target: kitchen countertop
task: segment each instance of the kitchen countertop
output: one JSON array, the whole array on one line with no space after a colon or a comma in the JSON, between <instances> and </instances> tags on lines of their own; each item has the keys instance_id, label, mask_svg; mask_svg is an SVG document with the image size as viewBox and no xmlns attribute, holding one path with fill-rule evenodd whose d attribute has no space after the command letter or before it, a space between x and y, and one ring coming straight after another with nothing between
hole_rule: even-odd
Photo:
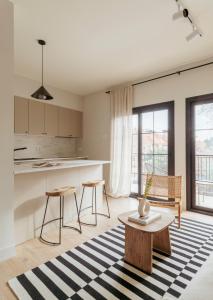
<instances>
[{"instance_id":1,"label":"kitchen countertop","mask_svg":"<svg viewBox=\"0 0 213 300\"><path fill-rule=\"evenodd\" d=\"M57 165L55 165L47 167L33 167L33 166L35 162L33 159L33 162L26 161L19 164L15 163L14 168L14 175L24 174L33 173L44 172L56 170L67 169L72 168L85 167L99 165L110 164L110 161L92 160L72 160L74 159L68 160L69 159L64 160L56 159L52 159L50 163L53 163Z\"/></svg>"},{"instance_id":2,"label":"kitchen countertop","mask_svg":"<svg viewBox=\"0 0 213 300\"><path fill-rule=\"evenodd\" d=\"M45 161L66 160L81 160L88 159L88 156L81 156L77 157L60 157L44 158L32 158L34 159L22 158L24 159L15 158L14 161L16 164L23 163L25 163L30 162L28 163L34 162Z\"/></svg>"}]
</instances>

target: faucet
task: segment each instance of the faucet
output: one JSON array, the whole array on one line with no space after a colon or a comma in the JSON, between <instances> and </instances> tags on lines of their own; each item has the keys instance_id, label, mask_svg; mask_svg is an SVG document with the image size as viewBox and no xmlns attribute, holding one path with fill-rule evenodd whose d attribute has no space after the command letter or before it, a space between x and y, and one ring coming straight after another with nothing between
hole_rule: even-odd
<instances>
[{"instance_id":1,"label":"faucet","mask_svg":"<svg viewBox=\"0 0 213 300\"><path fill-rule=\"evenodd\" d=\"M19 148L15 148L14 151L26 150L28 148L26 147L23 147Z\"/></svg>"}]
</instances>

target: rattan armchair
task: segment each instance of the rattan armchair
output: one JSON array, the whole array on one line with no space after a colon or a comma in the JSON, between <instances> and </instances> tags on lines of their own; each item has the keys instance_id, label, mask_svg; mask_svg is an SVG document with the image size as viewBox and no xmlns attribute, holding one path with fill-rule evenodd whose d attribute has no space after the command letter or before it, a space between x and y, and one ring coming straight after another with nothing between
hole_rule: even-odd
<instances>
[{"instance_id":1,"label":"rattan armchair","mask_svg":"<svg viewBox=\"0 0 213 300\"><path fill-rule=\"evenodd\" d=\"M151 206L165 207L169 208L173 207L177 208L178 212L178 228L180 228L181 221L182 201L181 197L182 183L182 176L165 176L159 175L147 174L147 180L152 177L152 182L151 187L148 193L149 201ZM156 198L156 201L155 199L153 200L152 198Z\"/></svg>"}]
</instances>

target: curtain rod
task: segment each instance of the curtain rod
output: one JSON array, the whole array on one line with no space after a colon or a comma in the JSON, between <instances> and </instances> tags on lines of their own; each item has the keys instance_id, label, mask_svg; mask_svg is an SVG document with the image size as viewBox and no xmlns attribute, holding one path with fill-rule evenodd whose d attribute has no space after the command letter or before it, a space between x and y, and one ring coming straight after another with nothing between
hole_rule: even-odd
<instances>
[{"instance_id":1,"label":"curtain rod","mask_svg":"<svg viewBox=\"0 0 213 300\"><path fill-rule=\"evenodd\" d=\"M150 79L136 83L132 84L132 86L135 86L149 82L160 79L171 76L176 75L180 75L180 74L185 72L188 71L203 67L210 65L212 65L213 64L213 60L212 62L210 62L196 66L184 69L174 72L164 75L160 76ZM108 90L110 91L108 91L104 92L108 94L112 91Z\"/></svg>"}]
</instances>

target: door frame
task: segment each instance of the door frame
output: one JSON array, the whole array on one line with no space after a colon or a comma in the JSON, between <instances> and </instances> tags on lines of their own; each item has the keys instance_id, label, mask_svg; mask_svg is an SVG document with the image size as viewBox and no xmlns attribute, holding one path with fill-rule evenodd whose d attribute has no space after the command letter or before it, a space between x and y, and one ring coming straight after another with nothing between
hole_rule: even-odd
<instances>
[{"instance_id":1,"label":"door frame","mask_svg":"<svg viewBox=\"0 0 213 300\"><path fill-rule=\"evenodd\" d=\"M186 204L187 210L196 212L209 215L213 215L213 209L206 208L204 207L200 207L198 208L195 204L195 168L195 160L192 158L195 157L195 140L193 132L194 132L194 115L192 111L193 106L197 103L201 103L205 104L209 103L213 103L213 93L202 95L186 98Z\"/></svg>"},{"instance_id":2,"label":"door frame","mask_svg":"<svg viewBox=\"0 0 213 300\"><path fill-rule=\"evenodd\" d=\"M138 114L139 119L138 120L139 125L138 128L138 154L141 153L141 145L140 124L140 113L152 111L156 111L166 109L168 109L168 162L168 175L175 175L175 125L174 127L175 121L175 116L174 112L175 108L175 101L166 101L168 102L163 102L142 106L133 108L133 114ZM142 171L140 155L138 155L138 194L130 194L134 197L139 196L141 196L141 171Z\"/></svg>"}]
</instances>

